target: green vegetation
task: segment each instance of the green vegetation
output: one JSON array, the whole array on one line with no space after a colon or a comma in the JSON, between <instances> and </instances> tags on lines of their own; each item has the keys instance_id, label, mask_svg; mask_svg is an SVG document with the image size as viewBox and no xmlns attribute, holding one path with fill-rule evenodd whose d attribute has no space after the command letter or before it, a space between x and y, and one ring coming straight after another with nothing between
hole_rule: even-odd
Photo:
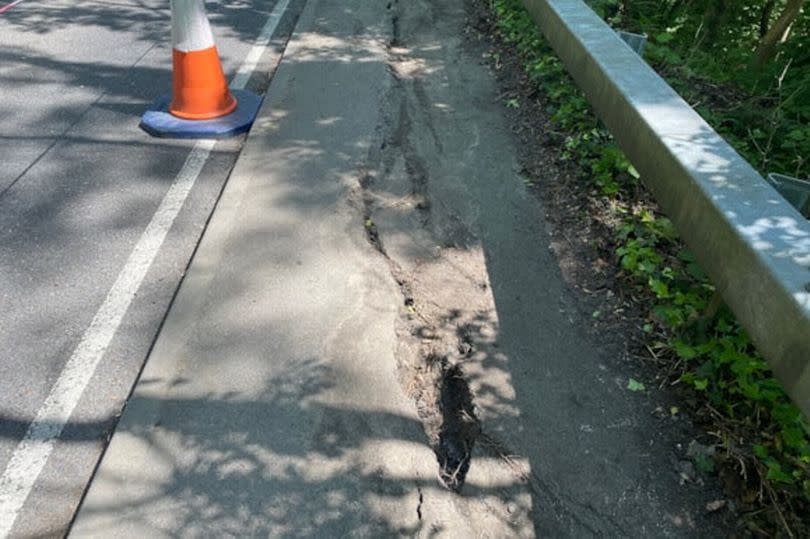
<instances>
[{"instance_id":1,"label":"green vegetation","mask_svg":"<svg viewBox=\"0 0 810 539\"><path fill-rule=\"evenodd\" d=\"M488 0L501 38L518 50L530 80L539 88L555 126L563 135L561 158L576 163L583 177L593 182L597 194L609 200L616 258L629 286L645 297L650 311L644 326L651 352L663 362L679 388L687 388L685 399L716 440L715 461L700 468L719 471L730 496L735 497L752 533L810 535L810 429L728 309L724 308L713 287L679 238L672 224L640 192L639 175L590 110L589 106L523 8L521 0ZM804 0L591 0L591 5L613 26L650 35L645 58L760 172L780 172L796 176L810 176L810 16L799 9ZM645 386L632 379L627 388L637 392Z\"/></svg>"},{"instance_id":2,"label":"green vegetation","mask_svg":"<svg viewBox=\"0 0 810 539\"><path fill-rule=\"evenodd\" d=\"M646 58L688 102L750 162L763 173L778 172L798 177L810 177L810 32L810 10L802 12L803 0L589 0L590 5L614 27L647 34L650 40L645 51Z\"/></svg>"}]
</instances>

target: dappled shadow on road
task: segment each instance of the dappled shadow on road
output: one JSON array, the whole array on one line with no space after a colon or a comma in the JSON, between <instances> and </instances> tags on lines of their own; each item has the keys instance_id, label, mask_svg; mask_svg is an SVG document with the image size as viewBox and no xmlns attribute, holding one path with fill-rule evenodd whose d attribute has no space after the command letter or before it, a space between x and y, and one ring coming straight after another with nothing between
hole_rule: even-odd
<instances>
[{"instance_id":1,"label":"dappled shadow on road","mask_svg":"<svg viewBox=\"0 0 810 539\"><path fill-rule=\"evenodd\" d=\"M139 142L149 138L142 134L138 136L137 120L152 101L171 90L170 24L167 1L126 3L57 1L53 2L27 2L4 14L0 21L0 83L3 87L3 99L0 103L0 134L13 139L15 144L0 144L0 160L7 165L0 171L0 196L53 148L53 144L68 133ZM255 42L276 2L268 0L257 2L242 1L212 4L210 16L216 36L220 37L220 52L227 75L231 75L243 60L246 48ZM293 0L270 46L278 54L302 1ZM265 90L269 73L256 73L247 89L260 92ZM104 122L88 123L88 117L98 112L109 112Z\"/></svg>"},{"instance_id":2,"label":"dappled shadow on road","mask_svg":"<svg viewBox=\"0 0 810 539\"><path fill-rule=\"evenodd\" d=\"M49 86L57 89L62 88L65 93L73 93L75 89L89 87L111 97L126 98L141 100L158 97L153 94L156 89L165 87L164 94L169 88L171 77L171 67L168 61L160 66L138 65L134 66L100 61L91 57L69 60L60 57L57 50L48 55L44 55L31 48L11 45L0 50L0 60L3 64L2 81L6 92L9 97L20 91L32 92L31 85L35 83L34 91L41 92ZM0 118L9 119L15 111L8 108L10 103L6 100ZM46 116L42 121L49 121Z\"/></svg>"},{"instance_id":3,"label":"dappled shadow on road","mask_svg":"<svg viewBox=\"0 0 810 539\"><path fill-rule=\"evenodd\" d=\"M58 0L46 2L29 2L5 13L2 21L11 28L46 36L78 26L94 28L98 31L129 32L137 34L139 39L146 42L167 42L170 38L170 14L169 3L164 0L140 0L123 2L105 1L75 1ZM217 27L217 32L226 32L252 41L275 4L272 0L263 1L233 0L220 3L208 3L206 7L213 25Z\"/></svg>"},{"instance_id":4,"label":"dappled shadow on road","mask_svg":"<svg viewBox=\"0 0 810 539\"><path fill-rule=\"evenodd\" d=\"M139 464L131 468L103 468L97 479L98 486L109 490L110 496L101 504L91 499L77 530L80 534L103 533L110 521L100 520L96 529L92 524L95 514L107 515L122 524L141 526L142 531L172 530L176 534L236 535L272 533L277 536L296 537L358 533L362 535L409 534L416 532L419 479L408 474L409 467L400 450L392 451L391 447L420 444L419 426L412 419L385 412L344 409L319 403L319 396L333 388L335 372L318 360L303 360L286 371L279 368L262 393L249 400L238 394L195 398L155 399L142 395L134 397L129 407L148 413L126 416L116 443L126 445L134 462L150 462L147 470ZM387 521L385 514L404 503L413 513L401 523ZM165 384L165 380L142 380L139 392L149 394L151 384ZM366 451L384 457L376 463L367 462ZM404 461L385 463L386 453ZM121 450L114 444L110 451Z\"/></svg>"},{"instance_id":5,"label":"dappled shadow on road","mask_svg":"<svg viewBox=\"0 0 810 539\"><path fill-rule=\"evenodd\" d=\"M168 3L164 1L116 3L108 2L30 2L3 15L2 23L11 31L22 31L13 42L4 44L0 71L6 92L11 93L16 83L32 83L32 76L41 78L40 84L66 84L92 87L112 96L122 95L144 97L145 90L150 100L156 98L155 89L168 90L171 70L170 45L170 24ZM210 18L216 34L250 44L255 41L275 2L237 2L210 4ZM166 49L165 58L156 66L143 58L154 46ZM75 42L88 41L88 28L96 32L86 48L76 49ZM40 47L43 34L53 41L53 46L44 53ZM141 56L132 56L132 50L144 51ZM41 37L28 38L33 33Z\"/></svg>"},{"instance_id":6,"label":"dappled shadow on road","mask_svg":"<svg viewBox=\"0 0 810 539\"><path fill-rule=\"evenodd\" d=\"M0 358L0 471L5 465L72 354L184 164L195 141L169 141L150 138L137 127L141 113L155 97L168 91L172 82L168 2L25 2L0 16L0 236L0 341L5 351ZM68 447L50 462L42 478L57 478L57 484L48 485L49 503L38 505L39 492L34 492L25 509L29 524L43 536L57 535L69 520L102 441L106 439L132 385L219 192L237 156L243 138L217 143L149 271L93 382L98 390L87 397L61 435ZM233 71L256 39L275 2L232 2L215 6L212 15L217 36L226 38L225 71ZM264 60L276 57L302 3L294 0ZM249 88L263 92L269 73L255 73ZM54 521L58 531L46 529Z\"/></svg>"},{"instance_id":7,"label":"dappled shadow on road","mask_svg":"<svg viewBox=\"0 0 810 539\"><path fill-rule=\"evenodd\" d=\"M137 127L142 112L155 97L168 91L171 84L170 28L167 2L42 2L26 1L0 16L0 164L0 286L4 319L0 326L0 340L17 358L0 361L0 379L11 380L19 377L18 364L23 364L33 380L29 387L16 386L0 394L0 410L33 415L75 346L185 161L194 142L152 139ZM244 139L217 143L165 246L170 253L193 248L189 238L200 231ZM229 39L225 51L241 54L254 43L276 2L236 2L209 5L216 35ZM166 256L157 261L153 275L160 286L149 281L138 297L143 305L167 304L174 286L165 284L180 278L185 262ZM278 54L279 39L288 33L302 2L293 0L267 56ZM250 88L262 92L269 73L256 73Z\"/></svg>"},{"instance_id":8,"label":"dappled shadow on road","mask_svg":"<svg viewBox=\"0 0 810 539\"><path fill-rule=\"evenodd\" d=\"M3 22L12 28L43 35L47 35L78 25L119 32L134 31L143 36L144 41L166 40L169 21L169 11L167 2L142 0L131 2L93 2L83 1L73 2L56 0L51 2L30 2L4 13Z\"/></svg>"}]
</instances>

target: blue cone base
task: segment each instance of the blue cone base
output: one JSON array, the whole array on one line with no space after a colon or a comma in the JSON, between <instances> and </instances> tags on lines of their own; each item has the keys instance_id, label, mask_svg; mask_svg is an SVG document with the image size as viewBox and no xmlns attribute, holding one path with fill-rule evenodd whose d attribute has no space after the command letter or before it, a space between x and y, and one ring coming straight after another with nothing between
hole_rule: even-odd
<instances>
[{"instance_id":1,"label":"blue cone base","mask_svg":"<svg viewBox=\"0 0 810 539\"><path fill-rule=\"evenodd\" d=\"M172 98L172 95L164 95L154 102L151 108L146 111L142 117L140 127L148 133L156 137L166 138L203 139L223 138L235 136L249 130L255 119L262 102L262 98L250 92L242 90L231 90L232 95L236 98L238 104L236 109L228 115L208 120L188 120L175 117L167 111Z\"/></svg>"}]
</instances>

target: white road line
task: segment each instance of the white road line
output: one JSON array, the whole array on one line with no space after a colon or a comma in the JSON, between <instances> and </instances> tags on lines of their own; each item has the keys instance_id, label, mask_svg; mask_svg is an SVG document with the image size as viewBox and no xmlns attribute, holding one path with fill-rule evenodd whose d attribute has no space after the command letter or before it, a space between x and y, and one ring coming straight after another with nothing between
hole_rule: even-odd
<instances>
[{"instance_id":1,"label":"white road line","mask_svg":"<svg viewBox=\"0 0 810 539\"><path fill-rule=\"evenodd\" d=\"M84 392L157 254L174 221L204 166L215 144L214 140L203 140L196 143L182 168L132 252L124 267L64 368L23 439L16 448L0 480L0 539L7 538L17 517L50 455L57 440ZM231 88L243 90L268 45L289 4L289 0L279 0L255 43L231 83Z\"/></svg>"},{"instance_id":2,"label":"white road line","mask_svg":"<svg viewBox=\"0 0 810 539\"><path fill-rule=\"evenodd\" d=\"M289 4L289 0L279 0L270 15L258 38L231 82L230 86L234 89L243 89L247 83L274 34Z\"/></svg>"}]
</instances>

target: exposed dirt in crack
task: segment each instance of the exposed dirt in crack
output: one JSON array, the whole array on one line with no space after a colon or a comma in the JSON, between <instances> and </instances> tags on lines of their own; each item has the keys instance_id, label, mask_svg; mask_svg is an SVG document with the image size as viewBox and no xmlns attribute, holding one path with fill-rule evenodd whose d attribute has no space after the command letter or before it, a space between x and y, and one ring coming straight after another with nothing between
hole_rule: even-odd
<instances>
[{"instance_id":1,"label":"exposed dirt in crack","mask_svg":"<svg viewBox=\"0 0 810 539\"><path fill-rule=\"evenodd\" d=\"M400 380L408 395L415 401L418 414L438 463L438 476L442 484L453 491L461 491L470 465L473 446L480 432L480 428L469 386L464 378L461 364L450 357L446 352L454 348L466 355L472 350L467 338L458 339L441 331L440 327L419 310L429 301L414 285L414 276L388 255L373 216L373 198L370 193L374 180L370 172L364 171L360 176L359 184L361 192L365 232L368 241L386 260L391 274L400 289L402 301L397 332L400 344L397 355Z\"/></svg>"},{"instance_id":2,"label":"exposed dirt in crack","mask_svg":"<svg viewBox=\"0 0 810 539\"><path fill-rule=\"evenodd\" d=\"M439 313L443 307L431 301L430 293L420 285L420 262L411 267L404 267L387 249L375 215L384 204L381 198L380 180L399 174L407 177L407 189L397 197L397 205L408 208L418 230L428 230L431 226L431 203L428 192L429 178L428 168L411 141L413 104L408 95L417 95L417 106L428 107L424 89L420 92L418 80L410 77L421 67L407 58L406 49L401 49L399 1L394 0L387 5L391 13L392 37L388 47L390 72L392 80L388 112L378 134L381 141L371 149L368 166L358 170L358 189L355 195L355 203L362 208L366 238L385 260L402 296L399 321L397 325L398 345L397 356L399 377L406 394L414 400L430 446L437 458L439 480L448 489L458 492L463 486L470 466L473 447L481 431L469 385L465 379L462 363L472 350L469 337L448 330ZM441 141L432 128L434 142L440 149ZM422 493L420 489L418 511L421 520ZM414 92L405 91L405 84L414 84ZM441 252L432 257L433 262L442 260Z\"/></svg>"},{"instance_id":3,"label":"exposed dirt in crack","mask_svg":"<svg viewBox=\"0 0 810 539\"><path fill-rule=\"evenodd\" d=\"M379 143L372 146L367 163L358 171L358 187L355 193L356 206L361 208L367 240L385 260L401 294L400 315L396 329L398 340L396 353L400 381L407 395L413 399L430 445L437 457L439 482L456 493L463 487L476 445L479 453L501 463L515 490L498 494L505 506L514 508L515 492L530 491L541 506L553 512L555 520L569 522L565 526L592 534L625 534L623 526L601 510L565 493L559 486L536 475L523 456L509 448L496 431L482 432L481 409L476 403L472 383L483 392L491 422L499 415L492 408L511 406L500 397L494 397L490 378L496 371L482 365L502 359L497 340L499 325L480 239L462 208L447 198L447 178L437 177L435 186L430 175L455 156L446 156L443 141L433 120L436 103L431 101L423 82L429 69L401 36L403 20L397 13L397 2L392 2L392 36L388 49L391 89L377 135ZM529 514L515 510L515 522ZM444 196L431 200L431 190L437 190ZM439 17L439 13L426 13L423 18ZM430 4L430 9L442 10L440 5ZM416 511L423 513L421 501Z\"/></svg>"}]
</instances>

